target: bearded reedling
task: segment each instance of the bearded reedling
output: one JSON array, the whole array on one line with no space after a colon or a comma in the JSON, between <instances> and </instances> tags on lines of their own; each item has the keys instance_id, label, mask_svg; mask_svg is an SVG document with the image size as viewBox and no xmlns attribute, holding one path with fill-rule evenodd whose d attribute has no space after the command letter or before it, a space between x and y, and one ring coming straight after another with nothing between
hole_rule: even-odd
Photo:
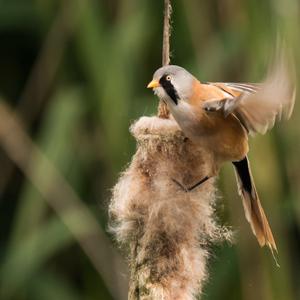
<instances>
[{"instance_id":1,"label":"bearded reedling","mask_svg":"<svg viewBox=\"0 0 300 300\"><path fill-rule=\"evenodd\" d=\"M166 103L172 115L182 130L186 137L196 144L199 143L210 151L217 166L221 166L224 162L229 161L233 163L236 175L239 192L242 198L246 217L260 246L268 246L272 253L278 250L268 221L258 196L251 172L247 154L249 149L248 142L248 136L257 133L263 134L274 126L275 120L283 117L287 119L291 116L295 99L295 87L289 72L284 55L280 55L272 71L263 84L239 83L226 83L216 82L202 83L181 66L170 65L160 68L153 74L153 79L148 85L160 99ZM185 189L190 191L217 174L213 171L199 181L196 185ZM182 184L174 180L180 186L184 188Z\"/></svg>"}]
</instances>

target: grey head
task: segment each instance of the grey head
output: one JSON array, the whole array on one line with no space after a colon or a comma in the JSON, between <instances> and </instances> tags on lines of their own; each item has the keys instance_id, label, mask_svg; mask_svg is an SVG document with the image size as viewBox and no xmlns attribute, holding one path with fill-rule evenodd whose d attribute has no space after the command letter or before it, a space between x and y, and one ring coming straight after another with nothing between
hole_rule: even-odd
<instances>
[{"instance_id":1,"label":"grey head","mask_svg":"<svg viewBox=\"0 0 300 300\"><path fill-rule=\"evenodd\" d=\"M153 80L149 83L148 88L153 88L155 94L162 100L166 102L171 105L178 105L179 100L187 100L190 98L192 91L192 85L194 80L196 80L195 77L183 68L179 66L173 65L169 65L160 68L155 72L153 76Z\"/></svg>"}]
</instances>

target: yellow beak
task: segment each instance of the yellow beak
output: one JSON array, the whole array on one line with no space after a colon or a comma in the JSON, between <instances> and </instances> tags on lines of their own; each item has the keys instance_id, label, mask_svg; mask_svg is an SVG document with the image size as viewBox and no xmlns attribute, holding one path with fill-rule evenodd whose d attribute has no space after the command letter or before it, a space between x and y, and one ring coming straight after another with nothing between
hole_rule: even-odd
<instances>
[{"instance_id":1,"label":"yellow beak","mask_svg":"<svg viewBox=\"0 0 300 300\"><path fill-rule=\"evenodd\" d=\"M152 80L147 86L147 88L152 88L152 89L160 86L160 83L156 80Z\"/></svg>"}]
</instances>

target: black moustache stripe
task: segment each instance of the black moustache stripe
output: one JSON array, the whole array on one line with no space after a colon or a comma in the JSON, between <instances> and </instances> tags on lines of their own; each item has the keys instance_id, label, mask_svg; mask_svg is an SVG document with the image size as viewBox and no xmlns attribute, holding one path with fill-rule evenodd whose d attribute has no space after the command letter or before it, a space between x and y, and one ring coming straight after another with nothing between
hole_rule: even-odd
<instances>
[{"instance_id":1,"label":"black moustache stripe","mask_svg":"<svg viewBox=\"0 0 300 300\"><path fill-rule=\"evenodd\" d=\"M159 81L160 85L163 87L165 91L168 95L173 101L177 106L179 97L177 92L173 85L170 81L166 79L167 75L163 75Z\"/></svg>"}]
</instances>

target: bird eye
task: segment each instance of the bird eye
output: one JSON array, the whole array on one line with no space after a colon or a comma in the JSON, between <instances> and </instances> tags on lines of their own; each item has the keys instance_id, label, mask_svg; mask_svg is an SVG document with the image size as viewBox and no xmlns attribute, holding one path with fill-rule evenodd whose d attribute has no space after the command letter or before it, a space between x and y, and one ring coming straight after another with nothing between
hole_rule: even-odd
<instances>
[{"instance_id":1,"label":"bird eye","mask_svg":"<svg viewBox=\"0 0 300 300\"><path fill-rule=\"evenodd\" d=\"M169 75L167 75L166 78L167 81L171 81L171 76Z\"/></svg>"}]
</instances>

